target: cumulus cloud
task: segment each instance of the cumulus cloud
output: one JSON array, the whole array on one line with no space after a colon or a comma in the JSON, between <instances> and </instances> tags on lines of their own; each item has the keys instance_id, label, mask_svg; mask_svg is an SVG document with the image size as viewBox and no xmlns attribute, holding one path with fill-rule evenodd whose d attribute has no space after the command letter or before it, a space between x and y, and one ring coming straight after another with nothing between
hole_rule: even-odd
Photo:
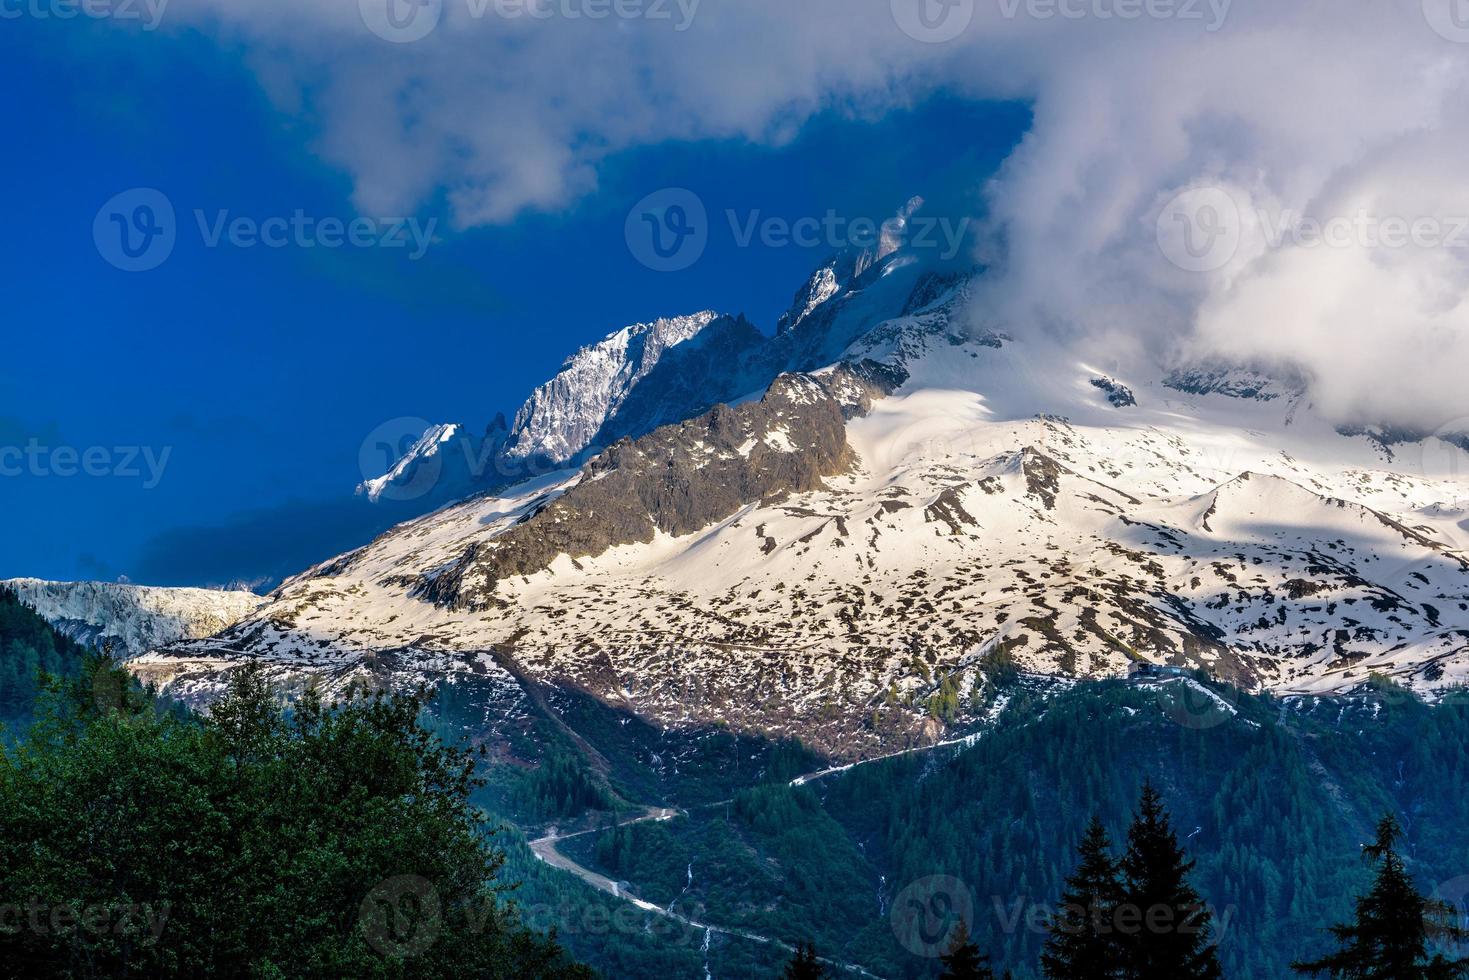
<instances>
[{"instance_id":1,"label":"cumulus cloud","mask_svg":"<svg viewBox=\"0 0 1469 980\"><path fill-rule=\"evenodd\" d=\"M320 153L353 177L357 206L371 213L399 213L442 199L460 227L505 221L524 211L562 209L595 189L599 162L621 150L671 139L740 138L778 143L815 112L837 105L879 111L942 88L981 98L1025 99L1034 105L1034 127L989 186L985 256L994 270L975 315L1009 325L1135 338L1179 356L1289 361L1310 376L1319 406L1341 419L1434 428L1469 411L1458 374L1466 360L1469 232L1453 233L1469 206L1464 180L1469 30L1451 16L1457 0L787 0L428 0L201 0L179 20L208 10L207 28L243 45L268 91L286 108L318 121ZM1439 221L1438 233L1393 246L1380 238L1388 219ZM1227 248L1198 262L1189 257L1202 236ZM1352 234L1322 241L1316 226L1338 232L1361 215ZM410 27L408 41L400 26L413 10L433 16ZM529 17L526 3L551 15Z\"/></svg>"}]
</instances>

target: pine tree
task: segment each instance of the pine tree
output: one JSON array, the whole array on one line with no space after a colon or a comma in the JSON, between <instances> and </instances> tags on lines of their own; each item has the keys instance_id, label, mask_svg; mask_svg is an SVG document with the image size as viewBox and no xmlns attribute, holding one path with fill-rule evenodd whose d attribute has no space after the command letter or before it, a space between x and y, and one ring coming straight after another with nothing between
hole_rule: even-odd
<instances>
[{"instance_id":1,"label":"pine tree","mask_svg":"<svg viewBox=\"0 0 1469 980\"><path fill-rule=\"evenodd\" d=\"M988 963L988 957L981 954L976 944L972 941L966 924L962 920L956 927L949 951L942 957L943 971L938 980L994 980L994 974Z\"/></svg>"},{"instance_id":2,"label":"pine tree","mask_svg":"<svg viewBox=\"0 0 1469 980\"><path fill-rule=\"evenodd\" d=\"M1115 917L1122 897L1118 864L1112 857L1110 840L1100 821L1094 816L1078 849L1079 865L1067 882L1058 913L1050 922L1050 936L1042 956L1044 974L1052 980L1110 980L1122 976L1122 949L1116 929Z\"/></svg>"},{"instance_id":3,"label":"pine tree","mask_svg":"<svg viewBox=\"0 0 1469 980\"><path fill-rule=\"evenodd\" d=\"M803 943L798 948L793 958L787 965L782 975L782 980L822 980L828 975L818 959L814 947L808 943Z\"/></svg>"},{"instance_id":4,"label":"pine tree","mask_svg":"<svg viewBox=\"0 0 1469 980\"><path fill-rule=\"evenodd\" d=\"M1133 980L1218 980L1222 973L1211 938L1211 914L1187 879L1194 863L1187 859L1172 829L1158 793L1149 783L1144 787L1138 811L1129 831L1127 852L1121 862L1123 896L1115 918L1123 949L1124 975Z\"/></svg>"},{"instance_id":5,"label":"pine tree","mask_svg":"<svg viewBox=\"0 0 1469 980\"><path fill-rule=\"evenodd\" d=\"M1469 934L1456 924L1451 906L1426 898L1417 891L1395 846L1403 834L1396 820L1389 814L1378 823L1374 843L1363 848L1364 857L1378 867L1373 887L1356 901L1356 922L1330 928L1342 948L1317 961L1292 964L1296 972L1328 975L1346 980L1437 980L1469 975L1469 961L1446 959L1441 953L1429 957L1428 943L1431 939L1464 940Z\"/></svg>"}]
</instances>

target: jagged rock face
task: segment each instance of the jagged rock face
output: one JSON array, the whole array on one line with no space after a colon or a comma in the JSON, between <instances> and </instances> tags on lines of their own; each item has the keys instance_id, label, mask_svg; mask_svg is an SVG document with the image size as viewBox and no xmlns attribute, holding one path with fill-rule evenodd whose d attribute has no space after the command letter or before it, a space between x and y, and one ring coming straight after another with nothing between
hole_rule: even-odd
<instances>
[{"instance_id":1,"label":"jagged rock face","mask_svg":"<svg viewBox=\"0 0 1469 980\"><path fill-rule=\"evenodd\" d=\"M777 319L777 337L796 329L819 308L854 286L872 269L902 248L906 240L909 220L924 204L922 197L913 197L880 229L879 240L870 247L849 246L839 252L816 270L796 293L788 310Z\"/></svg>"},{"instance_id":2,"label":"jagged rock face","mask_svg":"<svg viewBox=\"0 0 1469 980\"><path fill-rule=\"evenodd\" d=\"M265 600L249 592L185 588L161 588L98 582L54 582L21 578L0 582L17 593L20 599L61 632L75 640L124 658L184 640L198 639L218 633L258 608Z\"/></svg>"},{"instance_id":3,"label":"jagged rock face","mask_svg":"<svg viewBox=\"0 0 1469 980\"><path fill-rule=\"evenodd\" d=\"M1225 365L1209 365L1175 370L1163 382L1165 386L1184 393L1200 395L1216 394L1239 399L1270 401L1283 397L1299 397L1305 390L1304 380L1288 373L1280 378L1255 368Z\"/></svg>"},{"instance_id":4,"label":"jagged rock face","mask_svg":"<svg viewBox=\"0 0 1469 980\"><path fill-rule=\"evenodd\" d=\"M710 310L698 313L629 326L572 355L553 379L536 389L514 417L504 451L507 457L560 463L572 459L588 447L634 388L654 369L666 352L696 336L718 316Z\"/></svg>"},{"instance_id":5,"label":"jagged rock face","mask_svg":"<svg viewBox=\"0 0 1469 980\"><path fill-rule=\"evenodd\" d=\"M847 248L816 270L795 295L789 308L777 321L777 336L798 328L816 309L835 297L871 267L877 257L870 249Z\"/></svg>"},{"instance_id":6,"label":"jagged rock face","mask_svg":"<svg viewBox=\"0 0 1469 980\"><path fill-rule=\"evenodd\" d=\"M1109 403L1118 408L1125 408L1137 405L1136 397L1131 389L1119 382L1109 377L1091 379L1091 384L1103 392Z\"/></svg>"},{"instance_id":7,"label":"jagged rock face","mask_svg":"<svg viewBox=\"0 0 1469 980\"><path fill-rule=\"evenodd\" d=\"M591 442L594 447L606 447L624 438L641 436L663 425L677 423L709 410L716 404L727 403L763 390L779 370L761 355L768 339L744 317L719 317L692 338L665 353L655 368L647 373L636 387L631 389Z\"/></svg>"},{"instance_id":8,"label":"jagged rock face","mask_svg":"<svg viewBox=\"0 0 1469 980\"><path fill-rule=\"evenodd\" d=\"M539 506L511 529L489 541L473 545L454 566L422 582L421 593L430 600L460 610L481 610L496 604L493 593L500 579L545 571L559 555L575 559L599 556L616 545L650 543L657 533L684 536L728 517L745 503L768 503L821 488L825 478L844 472L854 463L844 431L847 413L864 411L874 390L886 394L882 374L843 365L826 377L789 375L778 378L760 401L733 407L721 405L699 418L659 429L636 440L622 440L591 461L577 483Z\"/></svg>"}]
</instances>

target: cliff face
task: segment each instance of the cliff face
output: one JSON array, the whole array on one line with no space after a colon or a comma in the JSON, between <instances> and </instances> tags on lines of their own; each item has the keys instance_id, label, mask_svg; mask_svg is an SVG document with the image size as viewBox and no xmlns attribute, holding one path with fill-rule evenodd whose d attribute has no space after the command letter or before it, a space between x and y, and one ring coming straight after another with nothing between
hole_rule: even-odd
<instances>
[{"instance_id":1,"label":"cliff face","mask_svg":"<svg viewBox=\"0 0 1469 980\"><path fill-rule=\"evenodd\" d=\"M119 583L89 582L62 583L23 578L0 582L15 591L22 600L66 636L126 659L175 642L205 638L225 629L261 606L265 599L250 592L184 588L158 588Z\"/></svg>"}]
</instances>

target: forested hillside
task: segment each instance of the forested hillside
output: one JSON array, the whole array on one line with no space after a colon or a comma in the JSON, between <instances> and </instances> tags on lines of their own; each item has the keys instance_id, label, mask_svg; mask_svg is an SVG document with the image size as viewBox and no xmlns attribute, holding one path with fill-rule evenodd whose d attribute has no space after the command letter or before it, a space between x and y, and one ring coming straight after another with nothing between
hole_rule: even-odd
<instances>
[{"instance_id":1,"label":"forested hillside","mask_svg":"<svg viewBox=\"0 0 1469 980\"><path fill-rule=\"evenodd\" d=\"M58 632L21 601L10 587L0 586L0 722L6 726L8 737L13 737L16 730L25 726L32 719L41 673L59 676L75 676L81 669L87 655L87 649Z\"/></svg>"},{"instance_id":2,"label":"forested hillside","mask_svg":"<svg viewBox=\"0 0 1469 980\"><path fill-rule=\"evenodd\" d=\"M937 977L940 950L924 916L965 921L978 947L1019 980L1036 980L1047 928L1089 822L1095 816L1114 843L1124 840L1143 783L1156 785L1193 867L1190 880L1211 908L1223 976L1264 980L1289 975L1291 961L1329 952L1328 925L1348 919L1370 872L1356 857L1385 813L1402 824L1405 866L1420 889L1458 903L1469 890L1469 831L1461 817L1468 786L1469 700L1453 694L1434 707L1376 678L1355 695L1326 699L1256 697L1179 674L1068 686L1011 672L997 679L1004 710L970 741L821 774L825 762L796 743L768 744L718 731L683 733L654 729L584 699L563 699L479 758L477 778L414 734L404 709L347 708L373 740L402 741L400 762L419 758L484 807L507 816L475 818L505 859L492 878L520 921L612 977L776 977L785 963L783 950L739 933L817 949L891 979ZM9 756L4 772L18 839L49 839L68 862L56 833L88 810L64 805L68 792L131 798L139 773L152 773L152 793L129 825L148 828L142 849L202 846L200 819L262 833L245 815L264 801L199 811L190 787L229 771L240 734L226 717L202 721L156 703L0 589L0 700L12 741L36 715L39 669L64 678L54 697L80 735L62 736L54 718ZM348 733L310 704L266 724L272 750L261 760L258 790L274 797L298 783L287 774ZM339 824L354 784L395 807L392 785L370 789L383 763L364 742L359 763L332 765L341 792L297 797L303 820L318 810ZM560 842L562 853L624 885L617 898L534 858L526 837L556 826L593 830ZM468 691L442 690L434 707L417 702L418 719L454 733L475 706ZM555 962L555 947L523 946L507 917L509 945L472 936L473 954ZM375 966L374 951L334 932L318 953ZM144 878L154 890L206 888L210 873L201 865L190 879ZM393 869L382 853L375 870L341 879L353 895ZM612 827L651 805L673 808L673 818ZM20 862L17 883L36 891L49 873ZM443 840L470 847L452 819L442 825ZM431 972L449 960L425 954L415 965ZM44 959L55 949L32 943L29 954ZM263 888L275 871L251 866ZM43 784L54 788L47 803L34 802ZM262 711L259 691L240 695ZM172 930L194 928L175 916Z\"/></svg>"},{"instance_id":3,"label":"forested hillside","mask_svg":"<svg viewBox=\"0 0 1469 980\"><path fill-rule=\"evenodd\" d=\"M816 943L887 977L937 976L937 961L893 923L894 905L939 898L966 912L975 941L1020 980L1038 977L1046 914L1055 908L1090 817L1097 815L1115 842L1123 838L1145 779L1158 786L1186 848L1198 862L1192 880L1214 912L1224 976L1267 980L1290 975L1290 962L1330 946L1326 926L1348 917L1369 872L1357 858L1381 814L1395 813L1405 828L1409 869L1423 891L1460 899L1469 886L1469 829L1461 819L1468 784L1469 704L1457 697L1431 708L1393 686L1375 683L1358 697L1326 700L1256 698L1219 687L1224 700L1216 704L1187 678L1155 684L1102 683L1058 693L1021 689L995 729L968 748L878 762L796 788L781 780L739 793L727 806L698 809L675 821L624 827L565 847L658 904L700 910L708 920Z\"/></svg>"}]
</instances>

